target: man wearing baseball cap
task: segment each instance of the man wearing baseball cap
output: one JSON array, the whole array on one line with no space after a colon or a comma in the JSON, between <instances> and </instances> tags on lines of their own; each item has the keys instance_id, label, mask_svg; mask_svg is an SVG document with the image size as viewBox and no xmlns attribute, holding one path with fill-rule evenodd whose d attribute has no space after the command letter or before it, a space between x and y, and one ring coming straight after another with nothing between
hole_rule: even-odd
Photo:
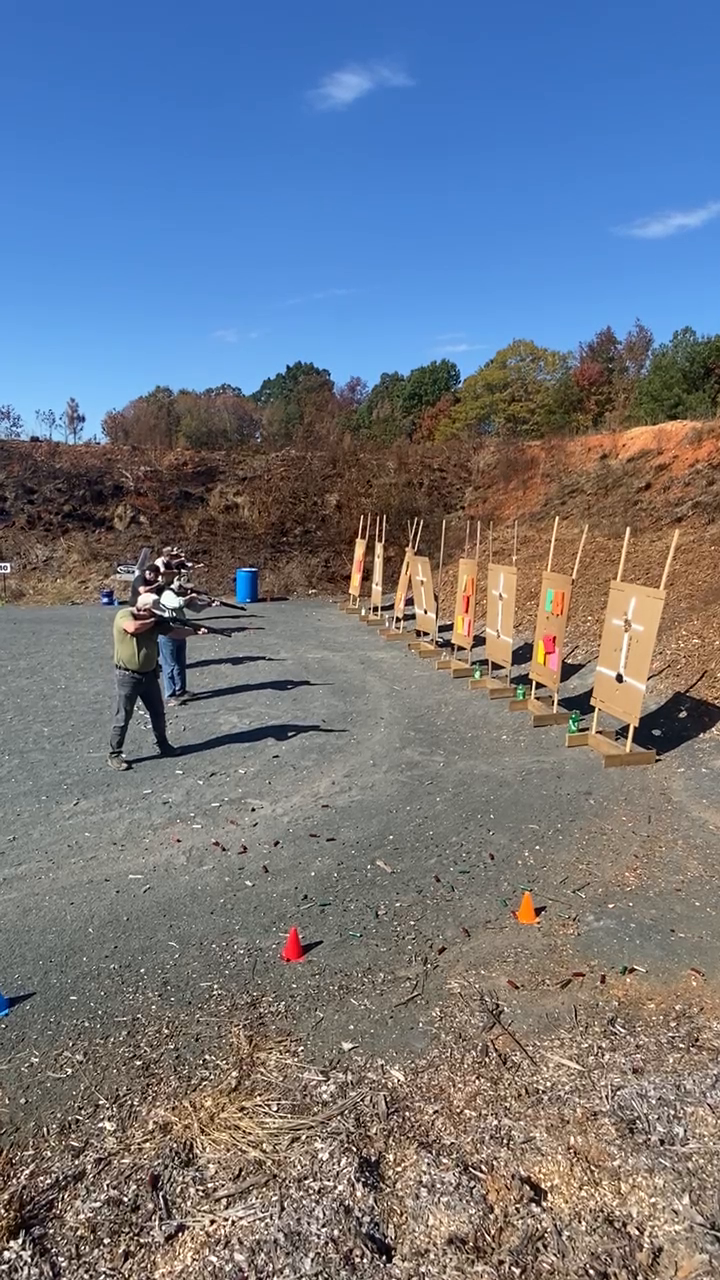
<instances>
[{"instance_id":1,"label":"man wearing baseball cap","mask_svg":"<svg viewBox=\"0 0 720 1280\"><path fill-rule=\"evenodd\" d=\"M158 596L143 591L134 608L121 608L116 612L113 628L115 672L116 676L116 708L111 732L108 765L115 770L124 771L131 767L122 754L122 748L138 697L148 712L160 755L171 756L177 752L167 739L165 710L158 677L158 639L161 634L181 639L193 634L208 634L204 628L197 632L175 625L169 620L157 616L153 611L158 604Z\"/></svg>"}]
</instances>

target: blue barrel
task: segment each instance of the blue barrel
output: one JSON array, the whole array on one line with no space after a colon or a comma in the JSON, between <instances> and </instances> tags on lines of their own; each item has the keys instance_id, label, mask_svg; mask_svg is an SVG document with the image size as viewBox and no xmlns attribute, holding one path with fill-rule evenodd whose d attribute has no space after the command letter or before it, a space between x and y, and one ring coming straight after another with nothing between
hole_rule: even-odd
<instances>
[{"instance_id":1,"label":"blue barrel","mask_svg":"<svg viewBox=\"0 0 720 1280\"><path fill-rule=\"evenodd\" d=\"M114 589L101 589L101 604L105 606L114 606L115 602Z\"/></svg>"},{"instance_id":2,"label":"blue barrel","mask_svg":"<svg viewBox=\"0 0 720 1280\"><path fill-rule=\"evenodd\" d=\"M236 572L236 602L242 604L258 602L259 572L257 568L238 568Z\"/></svg>"}]
</instances>

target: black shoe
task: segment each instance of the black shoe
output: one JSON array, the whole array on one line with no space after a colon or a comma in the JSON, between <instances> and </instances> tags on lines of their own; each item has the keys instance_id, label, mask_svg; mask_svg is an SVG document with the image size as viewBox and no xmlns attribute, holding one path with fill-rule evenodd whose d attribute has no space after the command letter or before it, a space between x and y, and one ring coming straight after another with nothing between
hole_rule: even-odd
<instances>
[{"instance_id":1,"label":"black shoe","mask_svg":"<svg viewBox=\"0 0 720 1280\"><path fill-rule=\"evenodd\" d=\"M109 767L117 771L128 771L131 767L130 763L125 760L121 753L117 752L112 752L108 755L107 762Z\"/></svg>"},{"instance_id":2,"label":"black shoe","mask_svg":"<svg viewBox=\"0 0 720 1280\"><path fill-rule=\"evenodd\" d=\"M158 749L160 757L173 757L179 754L178 748L175 747L167 741L158 744Z\"/></svg>"}]
</instances>

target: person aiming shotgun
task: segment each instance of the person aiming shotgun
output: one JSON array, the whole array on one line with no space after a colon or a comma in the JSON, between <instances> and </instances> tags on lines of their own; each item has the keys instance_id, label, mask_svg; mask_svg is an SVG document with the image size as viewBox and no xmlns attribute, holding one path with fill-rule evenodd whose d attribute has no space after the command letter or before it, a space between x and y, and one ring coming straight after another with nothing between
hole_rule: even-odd
<instances>
[{"instance_id":1,"label":"person aiming shotgun","mask_svg":"<svg viewBox=\"0 0 720 1280\"><path fill-rule=\"evenodd\" d=\"M155 590L156 600L153 609L156 615L169 621L191 633L197 631L203 634L221 634L229 638L232 633L215 628L207 628L202 624L189 622L185 611L202 611L209 607L217 606L220 602L208 597L201 597L196 593L175 583L173 579L174 569L169 565L161 574L161 582ZM159 638L159 649L166 702L168 706L180 706L192 699L193 695L187 689L187 639L173 634L161 634Z\"/></svg>"},{"instance_id":2,"label":"person aiming shotgun","mask_svg":"<svg viewBox=\"0 0 720 1280\"><path fill-rule=\"evenodd\" d=\"M155 595L144 592L139 596L136 606L119 609L115 616L113 630L116 698L115 711L110 738L110 748L107 764L116 771L127 771L132 765L123 757L123 746L138 697L147 710L160 756L174 756L177 750L168 741L164 706L158 678L159 639L163 637L185 640L189 634L207 634L207 629L202 627L189 628L173 622L171 618L160 616L154 611L158 601Z\"/></svg>"}]
</instances>

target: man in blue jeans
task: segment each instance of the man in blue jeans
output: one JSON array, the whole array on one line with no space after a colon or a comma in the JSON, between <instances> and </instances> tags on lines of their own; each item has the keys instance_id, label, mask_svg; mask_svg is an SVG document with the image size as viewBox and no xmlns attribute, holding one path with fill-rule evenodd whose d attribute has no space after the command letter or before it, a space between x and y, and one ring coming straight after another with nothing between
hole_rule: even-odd
<instances>
[{"instance_id":1,"label":"man in blue jeans","mask_svg":"<svg viewBox=\"0 0 720 1280\"><path fill-rule=\"evenodd\" d=\"M171 706L180 705L193 696L187 692L186 681L187 657L187 639L178 639L168 634L158 636L159 654L165 695L166 705Z\"/></svg>"},{"instance_id":2,"label":"man in blue jeans","mask_svg":"<svg viewBox=\"0 0 720 1280\"><path fill-rule=\"evenodd\" d=\"M194 696L186 688L187 654L187 640L169 634L159 635L159 650L166 705L179 707ZM203 612L208 606L208 600L172 581L176 570L169 565L161 574L161 584L158 591L161 605L181 626L184 610ZM218 605L219 601L211 600L211 606Z\"/></svg>"}]
</instances>

